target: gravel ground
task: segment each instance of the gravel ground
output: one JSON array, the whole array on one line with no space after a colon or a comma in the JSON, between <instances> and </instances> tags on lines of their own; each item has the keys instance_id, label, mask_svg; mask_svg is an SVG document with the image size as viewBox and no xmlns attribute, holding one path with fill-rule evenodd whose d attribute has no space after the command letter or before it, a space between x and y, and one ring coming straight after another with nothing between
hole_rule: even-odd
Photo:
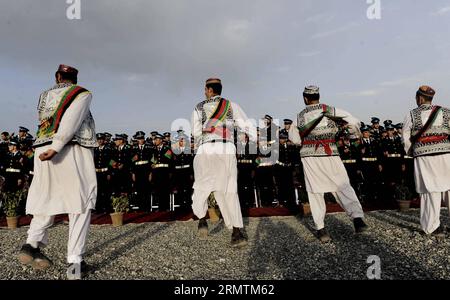
<instances>
[{"instance_id":1,"label":"gravel ground","mask_svg":"<svg viewBox=\"0 0 450 300\"><path fill-rule=\"evenodd\" d=\"M129 224L117 229L107 225L95 225L91 227L85 259L93 267L86 279L286 279L367 279L366 272L370 264L365 261L372 254L381 258L382 279L450 279L450 232L444 241L423 235L419 227L419 210L411 210L407 212L385 211L373 212L366 214L366 221L371 229L363 235L354 235L351 220L343 213L329 214L326 218L327 227L333 239L330 244L321 244L312 233L313 223L311 218L289 217L251 218L244 220L249 244L240 250L230 247L230 231L225 228L222 222L210 225L210 235L207 240L199 240L196 235L197 222L192 221L184 222ZM53 260L54 265L46 271L35 271L31 267L20 265L16 259L17 252L26 238L27 226L13 231L0 228L0 279L65 279L66 265L65 260L68 225L60 224L50 229L50 244L43 252ZM443 209L442 218L444 224L449 224L448 216Z\"/></svg>"}]
</instances>

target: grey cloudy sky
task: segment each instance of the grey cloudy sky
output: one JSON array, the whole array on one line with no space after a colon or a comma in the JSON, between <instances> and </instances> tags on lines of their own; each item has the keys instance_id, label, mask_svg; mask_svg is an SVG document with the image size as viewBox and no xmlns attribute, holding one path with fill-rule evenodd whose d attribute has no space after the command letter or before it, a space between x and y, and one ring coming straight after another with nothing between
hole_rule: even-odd
<instances>
[{"instance_id":1,"label":"grey cloudy sky","mask_svg":"<svg viewBox=\"0 0 450 300\"><path fill-rule=\"evenodd\" d=\"M419 84L429 84L437 90L436 101L444 105L450 104L450 1L381 0L382 20L369 20L366 15L368 5L365 0L132 0L81 0L81 20L67 20L65 0L0 0L0 130L17 131L18 125L25 125L34 131L37 126L36 105L38 94L53 84L55 70L60 63L71 64L80 70L79 83L92 91L94 96L92 109L99 131L133 133L137 130L167 130L175 118L189 118L194 104L204 98L203 91L204 80L214 75L223 79L224 96L239 103L251 118L258 118L268 113L277 118L293 118L302 107L300 93L306 84L320 85L323 101L347 110L365 122L374 115L400 122L408 110L414 106L414 94Z\"/></svg>"}]
</instances>

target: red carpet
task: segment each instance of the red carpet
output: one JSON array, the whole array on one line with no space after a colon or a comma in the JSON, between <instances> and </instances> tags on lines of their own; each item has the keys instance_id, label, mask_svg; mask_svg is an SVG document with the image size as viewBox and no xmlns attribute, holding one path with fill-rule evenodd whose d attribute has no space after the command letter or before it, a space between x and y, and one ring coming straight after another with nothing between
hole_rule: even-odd
<instances>
[{"instance_id":1,"label":"red carpet","mask_svg":"<svg viewBox=\"0 0 450 300\"><path fill-rule=\"evenodd\" d=\"M164 222L177 221L185 221L195 218L192 212L156 212L150 213L132 212L124 215L124 223ZM281 216L295 215L286 208L252 208L242 211L244 217L258 217ZM111 224L111 219L109 214L93 214L92 217L91 223L99 225L104 224ZM385 210L394 210L398 208L395 204L384 204L382 205L363 205L364 211ZM336 203L327 203L327 213L338 212L343 212L342 208ZM24 216L19 219L19 226L29 225L32 216ZM55 224L60 223L68 220L67 215L59 215L55 217ZM420 200L414 200L411 204L411 208L419 208L420 204ZM3 215L0 219L0 227L7 227L6 219Z\"/></svg>"}]
</instances>

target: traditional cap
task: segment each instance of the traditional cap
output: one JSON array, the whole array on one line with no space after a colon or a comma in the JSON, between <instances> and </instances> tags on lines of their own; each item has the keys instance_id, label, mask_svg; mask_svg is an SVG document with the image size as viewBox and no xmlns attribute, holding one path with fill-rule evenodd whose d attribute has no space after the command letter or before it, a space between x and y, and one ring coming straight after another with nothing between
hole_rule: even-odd
<instances>
[{"instance_id":1,"label":"traditional cap","mask_svg":"<svg viewBox=\"0 0 450 300\"><path fill-rule=\"evenodd\" d=\"M106 137L107 136L103 133L97 133L96 136L97 139L105 139Z\"/></svg>"},{"instance_id":2,"label":"traditional cap","mask_svg":"<svg viewBox=\"0 0 450 300\"><path fill-rule=\"evenodd\" d=\"M29 132L29 129L26 128L22 126L19 126L19 132Z\"/></svg>"},{"instance_id":3,"label":"traditional cap","mask_svg":"<svg viewBox=\"0 0 450 300\"><path fill-rule=\"evenodd\" d=\"M217 83L221 84L221 80L218 78L210 78L206 80L206 84L212 84Z\"/></svg>"},{"instance_id":4,"label":"traditional cap","mask_svg":"<svg viewBox=\"0 0 450 300\"><path fill-rule=\"evenodd\" d=\"M285 119L283 120L285 125L289 125L293 123L293 121L289 119Z\"/></svg>"},{"instance_id":5,"label":"traditional cap","mask_svg":"<svg viewBox=\"0 0 450 300\"><path fill-rule=\"evenodd\" d=\"M422 86L421 86L417 92L417 94L419 94L430 97L434 97L435 93L436 93L434 89L428 86L424 85Z\"/></svg>"},{"instance_id":6,"label":"traditional cap","mask_svg":"<svg viewBox=\"0 0 450 300\"><path fill-rule=\"evenodd\" d=\"M305 87L303 94L304 92L304 94L313 95L319 94L319 87L312 85L308 85L310 86Z\"/></svg>"},{"instance_id":7,"label":"traditional cap","mask_svg":"<svg viewBox=\"0 0 450 300\"><path fill-rule=\"evenodd\" d=\"M60 64L57 72L66 73L77 75L78 74L78 70L75 68L67 65L61 64L61 66Z\"/></svg>"},{"instance_id":8,"label":"traditional cap","mask_svg":"<svg viewBox=\"0 0 450 300\"><path fill-rule=\"evenodd\" d=\"M372 117L371 123L373 124L377 124L380 123L380 119L377 117Z\"/></svg>"},{"instance_id":9,"label":"traditional cap","mask_svg":"<svg viewBox=\"0 0 450 300\"><path fill-rule=\"evenodd\" d=\"M145 139L145 133L142 131L137 131L133 137L135 139Z\"/></svg>"}]
</instances>

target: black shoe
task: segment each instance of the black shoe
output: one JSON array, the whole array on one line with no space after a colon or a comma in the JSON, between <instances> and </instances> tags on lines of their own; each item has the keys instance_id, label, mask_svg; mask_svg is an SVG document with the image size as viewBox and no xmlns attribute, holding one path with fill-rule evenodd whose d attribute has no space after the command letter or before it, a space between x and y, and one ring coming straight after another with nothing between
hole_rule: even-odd
<instances>
[{"instance_id":1,"label":"black shoe","mask_svg":"<svg viewBox=\"0 0 450 300\"><path fill-rule=\"evenodd\" d=\"M317 231L317 236L319 240L323 243L326 243L331 241L331 238L329 234L325 228L324 228Z\"/></svg>"},{"instance_id":2,"label":"black shoe","mask_svg":"<svg viewBox=\"0 0 450 300\"><path fill-rule=\"evenodd\" d=\"M444 226L440 226L432 233L431 234L431 235L441 239L445 238L445 231L443 227Z\"/></svg>"},{"instance_id":3,"label":"black shoe","mask_svg":"<svg viewBox=\"0 0 450 300\"><path fill-rule=\"evenodd\" d=\"M34 269L43 270L51 266L52 264L51 260L41 253L39 248L34 248L29 244L24 244L19 252L18 258L21 263L24 264L31 264Z\"/></svg>"},{"instance_id":4,"label":"black shoe","mask_svg":"<svg viewBox=\"0 0 450 300\"><path fill-rule=\"evenodd\" d=\"M368 227L365 223L362 218L356 218L353 220L355 231L356 233L360 233L365 232L368 228Z\"/></svg>"},{"instance_id":5,"label":"black shoe","mask_svg":"<svg viewBox=\"0 0 450 300\"><path fill-rule=\"evenodd\" d=\"M89 270L89 267L84 260L80 263L70 263L67 269L67 279L70 280L80 280L86 275Z\"/></svg>"},{"instance_id":6,"label":"black shoe","mask_svg":"<svg viewBox=\"0 0 450 300\"><path fill-rule=\"evenodd\" d=\"M242 247L246 245L247 245L247 240L242 233L239 228L233 228L233 232L231 238L231 245L234 247Z\"/></svg>"},{"instance_id":7,"label":"black shoe","mask_svg":"<svg viewBox=\"0 0 450 300\"><path fill-rule=\"evenodd\" d=\"M203 218L199 220L198 227L198 234L200 238L206 238L208 235L208 226L207 222L205 218Z\"/></svg>"}]
</instances>

